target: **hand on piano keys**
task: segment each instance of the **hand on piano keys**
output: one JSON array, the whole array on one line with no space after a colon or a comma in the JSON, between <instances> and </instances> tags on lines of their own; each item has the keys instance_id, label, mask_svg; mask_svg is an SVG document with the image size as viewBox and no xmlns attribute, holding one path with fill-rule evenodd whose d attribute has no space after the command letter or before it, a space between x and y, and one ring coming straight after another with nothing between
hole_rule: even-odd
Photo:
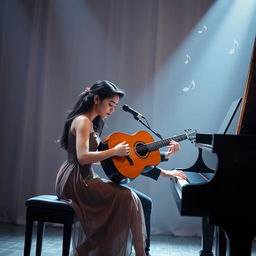
<instances>
[{"instance_id":1,"label":"hand on piano keys","mask_svg":"<svg viewBox=\"0 0 256 256\"><path fill-rule=\"evenodd\" d=\"M214 174L212 173L208 173L190 172L186 172L186 179L180 179L176 177L174 177L173 181L175 185L180 198L182 197L182 188L186 185L191 184L189 185L203 184L207 182L213 178Z\"/></svg>"},{"instance_id":2,"label":"hand on piano keys","mask_svg":"<svg viewBox=\"0 0 256 256\"><path fill-rule=\"evenodd\" d=\"M180 180L186 180L186 178L187 178L185 174L182 170L178 170L175 169L171 170L161 170L161 171L160 175L166 178L174 178L174 177Z\"/></svg>"}]
</instances>

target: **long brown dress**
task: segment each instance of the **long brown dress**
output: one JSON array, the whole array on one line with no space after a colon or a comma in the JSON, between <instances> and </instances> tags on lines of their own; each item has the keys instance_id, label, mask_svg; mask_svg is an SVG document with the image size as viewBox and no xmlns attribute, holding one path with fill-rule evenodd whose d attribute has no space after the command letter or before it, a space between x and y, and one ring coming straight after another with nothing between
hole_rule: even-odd
<instances>
[{"instance_id":1,"label":"long brown dress","mask_svg":"<svg viewBox=\"0 0 256 256\"><path fill-rule=\"evenodd\" d=\"M131 254L131 244L133 244L137 256L145 255L144 251L145 245L146 234L143 211L141 202L136 194L130 190L105 179L100 178L93 170L92 165L80 165L77 159L75 145L76 137L69 131L68 146L68 160L63 163L57 175L56 182L56 192L59 198L67 200L73 208L80 221L80 228L82 232L76 232L72 235L73 241L73 254L81 256L126 256ZM94 151L97 149L99 138L95 132L90 133L89 143L90 151Z\"/></svg>"}]
</instances>

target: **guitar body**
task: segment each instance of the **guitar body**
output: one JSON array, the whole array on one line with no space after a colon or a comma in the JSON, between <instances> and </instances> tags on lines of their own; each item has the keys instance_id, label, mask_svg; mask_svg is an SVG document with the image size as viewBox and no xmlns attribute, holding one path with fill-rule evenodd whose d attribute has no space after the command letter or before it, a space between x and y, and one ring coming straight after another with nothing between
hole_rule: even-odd
<instances>
[{"instance_id":1,"label":"guitar body","mask_svg":"<svg viewBox=\"0 0 256 256\"><path fill-rule=\"evenodd\" d=\"M140 175L146 166L151 165L157 165L161 162L160 150L155 150L150 152L146 150L145 145L154 141L153 137L146 131L140 131L131 135L123 133L114 133L108 136L101 141L99 145L98 150L100 151L112 148L118 144L124 141L129 145L130 149L129 156L119 157L117 156L101 161L101 164L107 176L113 181L117 183L126 182L127 178L131 179L135 178Z\"/></svg>"}]
</instances>

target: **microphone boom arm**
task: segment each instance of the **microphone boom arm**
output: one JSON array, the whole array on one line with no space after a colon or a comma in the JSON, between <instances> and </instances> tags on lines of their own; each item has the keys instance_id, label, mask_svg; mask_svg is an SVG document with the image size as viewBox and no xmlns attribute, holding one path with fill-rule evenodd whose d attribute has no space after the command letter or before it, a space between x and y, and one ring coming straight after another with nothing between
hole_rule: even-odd
<instances>
[{"instance_id":1,"label":"microphone boom arm","mask_svg":"<svg viewBox=\"0 0 256 256\"><path fill-rule=\"evenodd\" d=\"M131 114L132 114L135 120L140 122L141 123L152 132L158 137L162 140L163 140L162 136L158 133L156 132L152 129L150 127L145 117L141 114L130 107L126 104L124 105L123 106L123 110L130 113ZM143 118L147 123L146 125L141 119Z\"/></svg>"},{"instance_id":2,"label":"microphone boom arm","mask_svg":"<svg viewBox=\"0 0 256 256\"><path fill-rule=\"evenodd\" d=\"M140 119L136 120L139 121L141 123L152 132L158 137L162 140L163 140L163 138L160 134L156 132L151 128L150 127L150 126L146 124ZM144 118L145 120L147 119L145 118Z\"/></svg>"}]
</instances>

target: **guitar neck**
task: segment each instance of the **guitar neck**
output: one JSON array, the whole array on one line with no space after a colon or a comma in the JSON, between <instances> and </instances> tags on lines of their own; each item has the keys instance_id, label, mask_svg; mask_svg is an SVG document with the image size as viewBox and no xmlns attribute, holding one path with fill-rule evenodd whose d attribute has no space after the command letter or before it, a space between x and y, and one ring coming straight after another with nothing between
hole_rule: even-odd
<instances>
[{"instance_id":1,"label":"guitar neck","mask_svg":"<svg viewBox=\"0 0 256 256\"><path fill-rule=\"evenodd\" d=\"M150 152L169 145L170 141L173 140L177 142L185 140L188 138L186 133L181 135L175 136L162 140L146 144L147 150Z\"/></svg>"}]
</instances>

